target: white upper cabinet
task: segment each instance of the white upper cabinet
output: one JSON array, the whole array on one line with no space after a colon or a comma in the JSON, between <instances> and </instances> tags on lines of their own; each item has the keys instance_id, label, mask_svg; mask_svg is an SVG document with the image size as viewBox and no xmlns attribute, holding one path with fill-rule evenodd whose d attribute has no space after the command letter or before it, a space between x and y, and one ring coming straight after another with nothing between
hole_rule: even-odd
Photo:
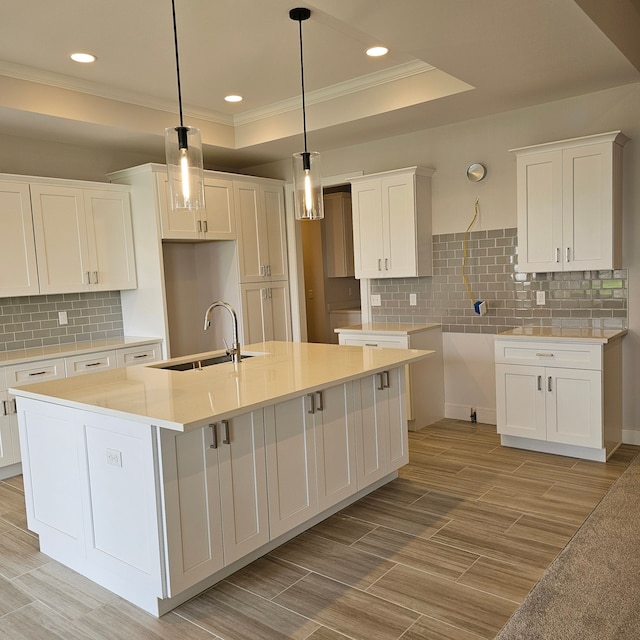
<instances>
[{"instance_id":1,"label":"white upper cabinet","mask_svg":"<svg viewBox=\"0 0 640 640\"><path fill-rule=\"evenodd\" d=\"M29 188L28 184L13 182L0 182L0 227L2 235L2 249L0 253L0 297L6 297L38 294L39 291Z\"/></svg>"},{"instance_id":2,"label":"white upper cabinet","mask_svg":"<svg viewBox=\"0 0 640 640\"><path fill-rule=\"evenodd\" d=\"M271 184L259 182L234 181L234 192L237 222L240 282L264 282L288 279L286 236L284 205L284 192L281 184Z\"/></svg>"},{"instance_id":3,"label":"white upper cabinet","mask_svg":"<svg viewBox=\"0 0 640 640\"><path fill-rule=\"evenodd\" d=\"M50 184L31 184L31 190L34 230L38 263L38 273L41 293L60 293L105 290L131 289L136 287L135 264L129 198L128 192L72 187Z\"/></svg>"},{"instance_id":4,"label":"white upper cabinet","mask_svg":"<svg viewBox=\"0 0 640 640\"><path fill-rule=\"evenodd\" d=\"M518 263L520 272L543 272L613 269L622 267L621 237L622 179L622 164L623 146L629 140L620 131L579 138L513 150L517 157Z\"/></svg>"},{"instance_id":5,"label":"white upper cabinet","mask_svg":"<svg viewBox=\"0 0 640 640\"><path fill-rule=\"evenodd\" d=\"M168 182L166 171L156 173L161 218L162 238L178 240L227 240L236 238L234 207L233 182L230 178L214 177L205 175L204 183L205 199L205 210L171 210L169 205Z\"/></svg>"},{"instance_id":6,"label":"white upper cabinet","mask_svg":"<svg viewBox=\"0 0 640 640\"><path fill-rule=\"evenodd\" d=\"M428 276L432 274L431 203L431 177L435 170L419 167L403 169L370 175L352 179L352 199L355 278L378 278Z\"/></svg>"}]
</instances>

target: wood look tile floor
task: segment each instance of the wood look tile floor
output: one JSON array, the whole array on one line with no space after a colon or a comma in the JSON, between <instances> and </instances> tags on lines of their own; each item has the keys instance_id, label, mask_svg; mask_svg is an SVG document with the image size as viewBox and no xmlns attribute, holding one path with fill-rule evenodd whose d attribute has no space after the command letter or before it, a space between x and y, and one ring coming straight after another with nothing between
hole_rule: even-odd
<instances>
[{"instance_id":1,"label":"wood look tile floor","mask_svg":"<svg viewBox=\"0 0 640 640\"><path fill-rule=\"evenodd\" d=\"M473 640L493 638L640 449L623 445L606 464L500 447L494 426L445 419L410 435L410 463L401 470L399 478L304 533L158 620L40 553L36 536L27 531L22 480L19 476L0 482L0 639L183 640L422 640Z\"/></svg>"}]
</instances>

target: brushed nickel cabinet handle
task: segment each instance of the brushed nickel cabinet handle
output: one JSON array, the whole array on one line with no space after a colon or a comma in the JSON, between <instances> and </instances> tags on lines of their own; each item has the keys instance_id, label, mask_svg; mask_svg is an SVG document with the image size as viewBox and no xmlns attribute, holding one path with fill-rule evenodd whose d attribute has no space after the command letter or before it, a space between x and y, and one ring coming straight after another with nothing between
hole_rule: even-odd
<instances>
[{"instance_id":1,"label":"brushed nickel cabinet handle","mask_svg":"<svg viewBox=\"0 0 640 640\"><path fill-rule=\"evenodd\" d=\"M542 377L543 376L539 375L537 377L537 387L538 391L541 391Z\"/></svg>"},{"instance_id":2,"label":"brushed nickel cabinet handle","mask_svg":"<svg viewBox=\"0 0 640 640\"><path fill-rule=\"evenodd\" d=\"M212 442L213 443L208 446L212 449L216 449L218 448L218 444L217 427L216 423L213 423L209 425L211 429L212 433Z\"/></svg>"},{"instance_id":3,"label":"brushed nickel cabinet handle","mask_svg":"<svg viewBox=\"0 0 640 640\"><path fill-rule=\"evenodd\" d=\"M550 375L548 378L548 391L551 392L552 390L552 378Z\"/></svg>"},{"instance_id":4,"label":"brushed nickel cabinet handle","mask_svg":"<svg viewBox=\"0 0 640 640\"><path fill-rule=\"evenodd\" d=\"M45 369L45 371L33 372L32 372L27 375L31 377L35 376L38 376L47 374L48 373Z\"/></svg>"},{"instance_id":5,"label":"brushed nickel cabinet handle","mask_svg":"<svg viewBox=\"0 0 640 640\"><path fill-rule=\"evenodd\" d=\"M383 375L382 373L378 373L377 375L379 378L379 386L376 388L379 390L384 390L384 380Z\"/></svg>"},{"instance_id":6,"label":"brushed nickel cabinet handle","mask_svg":"<svg viewBox=\"0 0 640 640\"><path fill-rule=\"evenodd\" d=\"M558 263L559 263L560 259L560 249L558 246L556 249L556 257L555 262Z\"/></svg>"},{"instance_id":7,"label":"brushed nickel cabinet handle","mask_svg":"<svg viewBox=\"0 0 640 640\"><path fill-rule=\"evenodd\" d=\"M223 444L230 444L229 420L222 420L221 423L224 430L224 435L222 441Z\"/></svg>"},{"instance_id":8,"label":"brushed nickel cabinet handle","mask_svg":"<svg viewBox=\"0 0 640 640\"><path fill-rule=\"evenodd\" d=\"M308 410L308 414L315 414L316 411L315 394L311 393L306 395L310 398L310 409Z\"/></svg>"},{"instance_id":9,"label":"brushed nickel cabinet handle","mask_svg":"<svg viewBox=\"0 0 640 640\"><path fill-rule=\"evenodd\" d=\"M204 234L208 232L208 223L206 220L202 222Z\"/></svg>"},{"instance_id":10,"label":"brushed nickel cabinet handle","mask_svg":"<svg viewBox=\"0 0 640 640\"><path fill-rule=\"evenodd\" d=\"M390 388L390 371L386 370L381 373L383 373L384 385L385 388Z\"/></svg>"},{"instance_id":11,"label":"brushed nickel cabinet handle","mask_svg":"<svg viewBox=\"0 0 640 640\"><path fill-rule=\"evenodd\" d=\"M570 249L568 246L566 249L566 262L570 262Z\"/></svg>"},{"instance_id":12,"label":"brushed nickel cabinet handle","mask_svg":"<svg viewBox=\"0 0 640 640\"><path fill-rule=\"evenodd\" d=\"M389 259L387 258L385 258L385 270L389 270Z\"/></svg>"},{"instance_id":13,"label":"brushed nickel cabinet handle","mask_svg":"<svg viewBox=\"0 0 640 640\"><path fill-rule=\"evenodd\" d=\"M554 353L541 352L537 352L535 355L538 357L545 357L552 358L554 357Z\"/></svg>"},{"instance_id":14,"label":"brushed nickel cabinet handle","mask_svg":"<svg viewBox=\"0 0 640 640\"><path fill-rule=\"evenodd\" d=\"M3 406L3 415L8 415L8 411L7 406L8 402L7 400L3 400L2 402Z\"/></svg>"},{"instance_id":15,"label":"brushed nickel cabinet handle","mask_svg":"<svg viewBox=\"0 0 640 640\"><path fill-rule=\"evenodd\" d=\"M378 261L378 271L382 271L382 259L379 258Z\"/></svg>"},{"instance_id":16,"label":"brushed nickel cabinet handle","mask_svg":"<svg viewBox=\"0 0 640 640\"><path fill-rule=\"evenodd\" d=\"M317 411L323 411L324 409L323 391L318 391L317 393L316 391L318 398Z\"/></svg>"}]
</instances>

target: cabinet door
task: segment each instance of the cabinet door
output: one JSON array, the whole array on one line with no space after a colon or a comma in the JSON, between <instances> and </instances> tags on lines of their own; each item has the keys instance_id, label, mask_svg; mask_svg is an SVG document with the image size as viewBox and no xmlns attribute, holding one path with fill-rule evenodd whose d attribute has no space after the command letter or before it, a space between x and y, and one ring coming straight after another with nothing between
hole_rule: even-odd
<instances>
[{"instance_id":1,"label":"cabinet door","mask_svg":"<svg viewBox=\"0 0 640 640\"><path fill-rule=\"evenodd\" d=\"M405 366L387 371L382 372L382 384L384 388L384 394L379 397L383 408L384 415L388 421L387 436L388 440L386 462L386 472L388 473L408 463L409 459L408 444L408 427L406 414L405 391Z\"/></svg>"},{"instance_id":2,"label":"cabinet door","mask_svg":"<svg viewBox=\"0 0 640 640\"><path fill-rule=\"evenodd\" d=\"M601 143L563 150L563 241L562 250L565 270L579 271L585 270L611 269L614 263L612 235L614 226L613 215L613 151L611 143Z\"/></svg>"},{"instance_id":3,"label":"cabinet door","mask_svg":"<svg viewBox=\"0 0 640 640\"><path fill-rule=\"evenodd\" d=\"M546 406L546 439L553 442L599 448L603 447L602 392L602 375L600 371L556 368L547 368L545 372Z\"/></svg>"},{"instance_id":4,"label":"cabinet door","mask_svg":"<svg viewBox=\"0 0 640 640\"><path fill-rule=\"evenodd\" d=\"M417 272L416 257L417 253L416 238L414 175L397 175L382 179L381 184L381 189L383 232L385 243L383 269L384 277L406 277L415 276Z\"/></svg>"},{"instance_id":5,"label":"cabinet door","mask_svg":"<svg viewBox=\"0 0 640 640\"><path fill-rule=\"evenodd\" d=\"M292 339L291 330L290 309L289 311L290 299L288 282L282 281L270 283L268 289L268 299L270 304L271 320L271 329L268 340L285 341L289 341Z\"/></svg>"},{"instance_id":6,"label":"cabinet door","mask_svg":"<svg viewBox=\"0 0 640 640\"><path fill-rule=\"evenodd\" d=\"M17 416L15 412L15 400L5 391L0 391L0 468L6 466L19 462L20 458ZM5 375L1 371L0 374Z\"/></svg>"},{"instance_id":7,"label":"cabinet door","mask_svg":"<svg viewBox=\"0 0 640 640\"><path fill-rule=\"evenodd\" d=\"M86 291L91 270L88 248L84 196L82 189L51 185L33 184L31 189L34 230L38 260L38 274L41 294Z\"/></svg>"},{"instance_id":8,"label":"cabinet door","mask_svg":"<svg viewBox=\"0 0 640 640\"><path fill-rule=\"evenodd\" d=\"M272 281L288 279L288 269L286 235L286 227L284 207L284 194L282 185L270 185L260 184L260 201L263 211L268 260L267 265L267 276Z\"/></svg>"},{"instance_id":9,"label":"cabinet door","mask_svg":"<svg viewBox=\"0 0 640 640\"><path fill-rule=\"evenodd\" d=\"M0 182L0 227L2 231L2 249L0 253L0 297L5 297L29 295L37 295L39 290L30 197L28 184Z\"/></svg>"},{"instance_id":10,"label":"cabinet door","mask_svg":"<svg viewBox=\"0 0 640 640\"><path fill-rule=\"evenodd\" d=\"M502 364L496 364L496 395L497 429L498 433L503 434L541 440L546 440L547 436L545 406L546 397L545 384L545 368Z\"/></svg>"},{"instance_id":11,"label":"cabinet door","mask_svg":"<svg viewBox=\"0 0 640 640\"><path fill-rule=\"evenodd\" d=\"M325 211L324 226L324 236L326 256L327 277L354 277L353 238L353 229L351 207L351 196L347 193L333 193L324 196L324 207Z\"/></svg>"},{"instance_id":12,"label":"cabinet door","mask_svg":"<svg viewBox=\"0 0 640 640\"><path fill-rule=\"evenodd\" d=\"M352 186L353 227L354 241L354 265L356 278L376 278L381 277L384 267L384 260L385 242L383 238L384 228L380 184L379 180L356 182Z\"/></svg>"},{"instance_id":13,"label":"cabinet door","mask_svg":"<svg viewBox=\"0 0 640 640\"><path fill-rule=\"evenodd\" d=\"M226 566L269 541L269 532L263 411L256 411L218 424L218 460L221 496L224 551L224 561Z\"/></svg>"},{"instance_id":14,"label":"cabinet door","mask_svg":"<svg viewBox=\"0 0 640 640\"><path fill-rule=\"evenodd\" d=\"M236 239L233 186L233 182L229 180L205 177L204 185L205 197L205 207L202 223L203 237L208 240Z\"/></svg>"},{"instance_id":15,"label":"cabinet door","mask_svg":"<svg viewBox=\"0 0 640 640\"><path fill-rule=\"evenodd\" d=\"M241 282L258 282L287 279L287 268L286 235L282 186L272 186L255 183L234 181L234 192L238 241L239 266Z\"/></svg>"},{"instance_id":16,"label":"cabinet door","mask_svg":"<svg viewBox=\"0 0 640 640\"><path fill-rule=\"evenodd\" d=\"M265 409L265 421L267 476L269 503L270 536L272 540L318 514L318 505L313 420L313 416L306 412L310 409L309 399L305 396L280 403Z\"/></svg>"},{"instance_id":17,"label":"cabinet door","mask_svg":"<svg viewBox=\"0 0 640 640\"><path fill-rule=\"evenodd\" d=\"M156 174L158 202L160 211L161 228L163 239L190 240L196 240L200 238L199 230L201 226L200 210L190 210L186 209L172 210L169 205L170 201L169 186L168 178L166 172Z\"/></svg>"},{"instance_id":18,"label":"cabinet door","mask_svg":"<svg viewBox=\"0 0 640 640\"><path fill-rule=\"evenodd\" d=\"M204 579L224 567L221 505L217 450L210 447L214 444L213 427L206 427L201 429L177 434L165 429L160 429L161 437L162 474L164 484L168 569L167 581L169 596L174 595Z\"/></svg>"},{"instance_id":19,"label":"cabinet door","mask_svg":"<svg viewBox=\"0 0 640 640\"><path fill-rule=\"evenodd\" d=\"M517 162L518 262L520 272L549 271L557 271L562 270L563 251L562 222L563 193L562 152L557 150L518 157Z\"/></svg>"},{"instance_id":20,"label":"cabinet door","mask_svg":"<svg viewBox=\"0 0 640 640\"><path fill-rule=\"evenodd\" d=\"M321 511L330 507L353 494L357 489L355 427L353 417L353 399L352 384L348 383L316 392L313 409L317 467L318 495L319 510Z\"/></svg>"},{"instance_id":21,"label":"cabinet door","mask_svg":"<svg viewBox=\"0 0 640 640\"><path fill-rule=\"evenodd\" d=\"M270 308L269 301L267 297L267 287L261 284L253 283L248 284L241 284L242 311L243 329L243 342L246 344L261 342L268 340L267 336L270 328Z\"/></svg>"},{"instance_id":22,"label":"cabinet door","mask_svg":"<svg viewBox=\"0 0 640 640\"><path fill-rule=\"evenodd\" d=\"M378 416L377 396L378 376L370 376L354 382L355 421L356 427L356 466L358 490L362 489L385 476L386 438L385 428L387 423Z\"/></svg>"},{"instance_id":23,"label":"cabinet door","mask_svg":"<svg viewBox=\"0 0 640 640\"><path fill-rule=\"evenodd\" d=\"M87 189L84 193L87 228L87 235L90 260L91 289L104 291L134 289L137 285L129 194L125 192Z\"/></svg>"}]
</instances>

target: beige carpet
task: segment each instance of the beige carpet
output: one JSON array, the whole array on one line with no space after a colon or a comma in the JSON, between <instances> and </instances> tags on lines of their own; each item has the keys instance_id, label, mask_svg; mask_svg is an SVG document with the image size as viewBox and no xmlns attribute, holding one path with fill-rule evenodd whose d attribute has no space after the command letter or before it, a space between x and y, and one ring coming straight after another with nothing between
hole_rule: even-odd
<instances>
[{"instance_id":1,"label":"beige carpet","mask_svg":"<svg viewBox=\"0 0 640 640\"><path fill-rule=\"evenodd\" d=\"M496 640L634 640L640 638L640 457L639 455L617 481L540 580L500 633L496 636Z\"/></svg>"}]
</instances>

